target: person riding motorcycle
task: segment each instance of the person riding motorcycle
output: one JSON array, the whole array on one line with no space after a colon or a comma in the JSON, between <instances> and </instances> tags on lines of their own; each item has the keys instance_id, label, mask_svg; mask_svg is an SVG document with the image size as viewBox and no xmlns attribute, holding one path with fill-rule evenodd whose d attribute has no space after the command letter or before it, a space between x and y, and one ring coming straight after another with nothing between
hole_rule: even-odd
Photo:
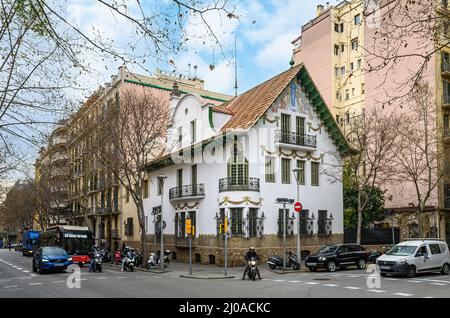
<instances>
[{"instance_id":1,"label":"person riding motorcycle","mask_svg":"<svg viewBox=\"0 0 450 318\"><path fill-rule=\"evenodd\" d=\"M250 270L250 267L248 262L253 258L256 260L259 259L259 256L258 256L254 247L250 247L250 248L247 252L244 257L247 262L246 268L244 272L242 280L245 280L245 277ZM258 267L256 267L256 272L258 276L258 279L261 279L260 273Z\"/></svg>"},{"instance_id":2,"label":"person riding motorcycle","mask_svg":"<svg viewBox=\"0 0 450 318\"><path fill-rule=\"evenodd\" d=\"M88 255L90 258L89 268L89 272L92 272L94 269L94 263L95 257L97 253L98 247L96 246L94 246L91 252L88 253Z\"/></svg>"},{"instance_id":3,"label":"person riding motorcycle","mask_svg":"<svg viewBox=\"0 0 450 318\"><path fill-rule=\"evenodd\" d=\"M130 246L126 246L124 250L122 252L122 262L121 271L124 271L125 261L125 260L128 255L128 253L133 252L133 250Z\"/></svg>"}]
</instances>

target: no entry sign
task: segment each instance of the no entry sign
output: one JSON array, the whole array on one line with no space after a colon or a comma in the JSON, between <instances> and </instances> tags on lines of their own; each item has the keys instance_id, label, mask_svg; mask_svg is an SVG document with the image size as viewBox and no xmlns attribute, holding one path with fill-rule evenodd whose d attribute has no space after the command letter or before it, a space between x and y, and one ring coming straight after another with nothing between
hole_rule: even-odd
<instances>
[{"instance_id":1,"label":"no entry sign","mask_svg":"<svg viewBox=\"0 0 450 318\"><path fill-rule=\"evenodd\" d=\"M299 213L302 211L302 204L300 202L296 202L294 205L294 210Z\"/></svg>"}]
</instances>

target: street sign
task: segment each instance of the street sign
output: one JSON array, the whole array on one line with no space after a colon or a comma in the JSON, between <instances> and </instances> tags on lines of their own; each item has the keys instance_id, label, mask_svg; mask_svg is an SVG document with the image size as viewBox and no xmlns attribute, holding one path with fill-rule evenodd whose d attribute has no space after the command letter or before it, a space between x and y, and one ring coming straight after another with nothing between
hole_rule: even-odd
<instances>
[{"instance_id":1,"label":"street sign","mask_svg":"<svg viewBox=\"0 0 450 318\"><path fill-rule=\"evenodd\" d=\"M296 202L294 206L294 210L299 213L302 211L302 204L300 202Z\"/></svg>"}]
</instances>

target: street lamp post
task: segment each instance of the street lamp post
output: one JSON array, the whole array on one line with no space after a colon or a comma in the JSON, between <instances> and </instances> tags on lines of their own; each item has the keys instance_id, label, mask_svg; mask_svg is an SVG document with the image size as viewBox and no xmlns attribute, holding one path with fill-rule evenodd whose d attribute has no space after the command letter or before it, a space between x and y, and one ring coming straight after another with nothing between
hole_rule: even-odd
<instances>
[{"instance_id":1,"label":"street lamp post","mask_svg":"<svg viewBox=\"0 0 450 318\"><path fill-rule=\"evenodd\" d=\"M164 228L163 207L164 187L164 180L168 177L164 175L159 175L158 178L160 180L161 188L161 200L160 219L161 217L160 224L160 236L161 234L160 241L160 256L159 254L160 262L160 269L162 273L164 270L164 253L163 232Z\"/></svg>"},{"instance_id":2,"label":"street lamp post","mask_svg":"<svg viewBox=\"0 0 450 318\"><path fill-rule=\"evenodd\" d=\"M301 266L301 225L300 220L301 214L299 211L298 215L298 219L297 223L298 227L297 240L297 257L299 264L300 268ZM300 197L299 199L300 193L299 195L300 190L300 186L299 182L300 178L300 172L301 170L297 168L298 169L293 169L294 174L296 179L297 187L297 202L300 202Z\"/></svg>"},{"instance_id":3,"label":"street lamp post","mask_svg":"<svg viewBox=\"0 0 450 318\"><path fill-rule=\"evenodd\" d=\"M282 204L283 206L283 216L282 221L283 219L283 271L287 270L286 269L286 205L289 204L294 204L294 200L292 199L281 198L277 198L276 203L278 204Z\"/></svg>"}]
</instances>

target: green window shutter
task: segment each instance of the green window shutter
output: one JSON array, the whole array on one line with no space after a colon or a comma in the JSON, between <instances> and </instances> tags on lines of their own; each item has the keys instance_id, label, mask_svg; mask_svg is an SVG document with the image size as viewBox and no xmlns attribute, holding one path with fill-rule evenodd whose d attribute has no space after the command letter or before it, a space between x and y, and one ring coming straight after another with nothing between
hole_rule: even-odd
<instances>
[{"instance_id":1,"label":"green window shutter","mask_svg":"<svg viewBox=\"0 0 450 318\"><path fill-rule=\"evenodd\" d=\"M297 171L298 177L298 184L301 185L305 185L305 161L301 160L297 160L297 169L299 169L298 173Z\"/></svg>"},{"instance_id":2,"label":"green window shutter","mask_svg":"<svg viewBox=\"0 0 450 318\"><path fill-rule=\"evenodd\" d=\"M291 160L286 158L282 158L282 183L286 184L290 184L291 183L290 179L291 161Z\"/></svg>"},{"instance_id":3,"label":"green window shutter","mask_svg":"<svg viewBox=\"0 0 450 318\"><path fill-rule=\"evenodd\" d=\"M314 186L319 186L319 163L317 162L311 162L311 185Z\"/></svg>"}]
</instances>

